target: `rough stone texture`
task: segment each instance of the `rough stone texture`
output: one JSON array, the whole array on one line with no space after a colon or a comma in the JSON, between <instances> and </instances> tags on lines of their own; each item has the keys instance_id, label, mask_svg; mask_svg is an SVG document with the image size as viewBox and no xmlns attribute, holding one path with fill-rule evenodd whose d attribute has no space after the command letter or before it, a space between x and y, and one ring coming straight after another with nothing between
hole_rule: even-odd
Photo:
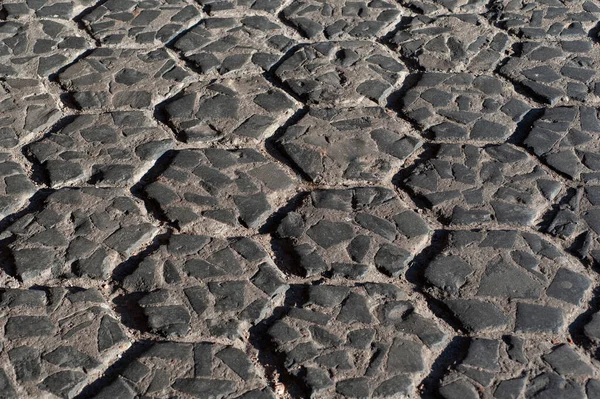
<instances>
[{"instance_id":1,"label":"rough stone texture","mask_svg":"<svg viewBox=\"0 0 600 399\"><path fill-rule=\"evenodd\" d=\"M382 46L377 44L359 41L344 41L340 42L321 42L299 47L274 70L275 76L279 79L298 97L309 105L328 106L355 106L359 105L370 106L375 104L385 105L388 96L407 74L407 68Z\"/></svg>"},{"instance_id":2,"label":"rough stone texture","mask_svg":"<svg viewBox=\"0 0 600 399\"><path fill-rule=\"evenodd\" d=\"M287 128L284 134L278 139L278 143L285 153L312 182L332 185L344 182L369 182L376 183L391 178L408 158L418 150L422 143L409 124L394 117L383 108L370 107L366 108L334 109L312 109L296 123Z\"/></svg>"},{"instance_id":3,"label":"rough stone texture","mask_svg":"<svg viewBox=\"0 0 600 399\"><path fill-rule=\"evenodd\" d=\"M211 148L203 150L179 150L166 168L156 180L144 188L146 195L157 204L168 219L187 231L202 233L209 231L218 232L237 228L241 225L248 228L259 228L275 208L274 204L280 202L280 197L287 197L293 188L294 180L284 169L255 150L251 149L227 150Z\"/></svg>"},{"instance_id":4,"label":"rough stone texture","mask_svg":"<svg viewBox=\"0 0 600 399\"><path fill-rule=\"evenodd\" d=\"M232 14L257 14L263 12L271 14L277 14L277 12L283 5L286 2L282 0L197 0L197 2L203 6L203 10L207 12L211 15Z\"/></svg>"},{"instance_id":5,"label":"rough stone texture","mask_svg":"<svg viewBox=\"0 0 600 399\"><path fill-rule=\"evenodd\" d=\"M71 95L70 99L77 108L86 110L111 109L151 109L157 104L180 89L184 84L194 79L193 75L180 65L181 63L172 57L166 49L162 48L151 50L96 48L61 72L58 76L61 84Z\"/></svg>"},{"instance_id":6,"label":"rough stone texture","mask_svg":"<svg viewBox=\"0 0 600 399\"><path fill-rule=\"evenodd\" d=\"M46 18L53 18L65 20L71 19L79 14L87 8L95 4L97 0L53 0L31 1L26 1L4 0L0 6L0 10L6 14L6 19L22 19L27 17Z\"/></svg>"},{"instance_id":7,"label":"rough stone texture","mask_svg":"<svg viewBox=\"0 0 600 399\"><path fill-rule=\"evenodd\" d=\"M130 346L131 340L119 322L118 317L111 309L98 290L73 287L50 286L27 289L3 289L0 295L0 302L3 314L1 331L3 346L0 358L4 368L4 383L13 389L14 395L8 395L9 389L5 386L2 390L3 397L18 398L50 397L55 398L74 398L86 384L98 377Z\"/></svg>"},{"instance_id":8,"label":"rough stone texture","mask_svg":"<svg viewBox=\"0 0 600 399\"><path fill-rule=\"evenodd\" d=\"M29 198L32 197L37 188L29 178L27 173L21 165L12 154L5 152L0 152L0 218L3 218L19 210L25 206Z\"/></svg>"},{"instance_id":9,"label":"rough stone texture","mask_svg":"<svg viewBox=\"0 0 600 399\"><path fill-rule=\"evenodd\" d=\"M27 285L54 279L64 279L80 277L104 280L110 277L113 268L122 261L133 255L149 242L158 230L149 220L141 203L131 198L125 190L92 188L63 188L49 195L39 210L24 214L6 229L3 235L11 238L8 248L14 263L14 274Z\"/></svg>"},{"instance_id":10,"label":"rough stone texture","mask_svg":"<svg viewBox=\"0 0 600 399\"><path fill-rule=\"evenodd\" d=\"M404 6L417 13L428 15L435 15L451 13L456 14L467 14L482 13L487 10L486 5L488 2L484 0L401 0L400 3Z\"/></svg>"},{"instance_id":11,"label":"rough stone texture","mask_svg":"<svg viewBox=\"0 0 600 399\"><path fill-rule=\"evenodd\" d=\"M324 2L319 0L303 0L292 2L282 10L282 15L285 20L294 27L305 37L309 39L337 39L344 38L371 39L382 36L395 24L399 22L402 12L394 2L379 0L364 2L337 0Z\"/></svg>"},{"instance_id":12,"label":"rough stone texture","mask_svg":"<svg viewBox=\"0 0 600 399\"><path fill-rule=\"evenodd\" d=\"M286 215L277 228L277 234L289 248L298 273L309 277L322 275L336 279L362 280L371 276L386 275L396 277L402 276L408 264L415 254L426 245L429 237L430 229L423 219L400 200L392 190L380 187L360 187L353 189L315 190L302 203L298 208Z\"/></svg>"},{"instance_id":13,"label":"rough stone texture","mask_svg":"<svg viewBox=\"0 0 600 399\"><path fill-rule=\"evenodd\" d=\"M107 0L84 15L82 21L86 28L94 38L104 45L149 46L167 43L180 32L199 20L202 12L190 1L184 0L147 0L143 1L123 0Z\"/></svg>"},{"instance_id":14,"label":"rough stone texture","mask_svg":"<svg viewBox=\"0 0 600 399\"><path fill-rule=\"evenodd\" d=\"M129 186L137 182L162 154L172 147L174 142L172 133L165 130L142 111L124 111L89 115L80 115L66 122L60 129L29 145L26 151L44 167L51 187L57 187L91 182L97 186Z\"/></svg>"},{"instance_id":15,"label":"rough stone texture","mask_svg":"<svg viewBox=\"0 0 600 399\"><path fill-rule=\"evenodd\" d=\"M283 91L272 86L261 75L248 78L221 79L214 82L201 82L193 84L164 105L164 110L170 123L175 129L180 140L189 143L197 143L221 140L234 143L259 142L271 135L297 110L298 104L293 98Z\"/></svg>"},{"instance_id":16,"label":"rough stone texture","mask_svg":"<svg viewBox=\"0 0 600 399\"><path fill-rule=\"evenodd\" d=\"M400 103L401 111L435 140L446 141L464 141L468 140L488 142L503 142L515 131L517 124L531 108L515 91L499 78L492 75L476 75L468 73L439 73L425 72L416 85L406 92Z\"/></svg>"},{"instance_id":17,"label":"rough stone texture","mask_svg":"<svg viewBox=\"0 0 600 399\"><path fill-rule=\"evenodd\" d=\"M530 155L523 150L509 144L491 145L480 147L448 143L435 145L435 156L414 167L403 183L412 193L424 201L427 207L432 209L438 216L442 222L454 225L488 225L494 223L502 225L523 226L534 225L550 208L564 190L561 181L548 172Z\"/></svg>"},{"instance_id":18,"label":"rough stone texture","mask_svg":"<svg viewBox=\"0 0 600 399\"><path fill-rule=\"evenodd\" d=\"M355 286L333 285L314 285L307 287L306 299L301 305L290 307L289 312L270 327L269 334L278 351L283 354L285 368L306 386L312 397L417 397L418 384L430 366L432 361L448 338L444 328L426 309L421 309L403 289L391 284L369 282Z\"/></svg>"}]
</instances>

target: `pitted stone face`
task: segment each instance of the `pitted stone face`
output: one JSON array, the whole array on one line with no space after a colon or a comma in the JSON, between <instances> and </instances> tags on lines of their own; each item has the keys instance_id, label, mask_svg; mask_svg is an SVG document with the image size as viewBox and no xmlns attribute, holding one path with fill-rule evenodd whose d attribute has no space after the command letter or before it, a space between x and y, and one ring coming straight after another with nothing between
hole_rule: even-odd
<instances>
[{"instance_id":1,"label":"pitted stone face","mask_svg":"<svg viewBox=\"0 0 600 399\"><path fill-rule=\"evenodd\" d=\"M428 244L430 229L423 219L400 200L392 190L380 187L360 187L355 189L325 190L317 190L312 192L295 211L289 213L281 222L276 233L290 248L298 273L309 277L321 275L333 278L344 278L352 280L363 280L371 277L385 275L396 277L401 276L414 255Z\"/></svg>"},{"instance_id":2,"label":"pitted stone face","mask_svg":"<svg viewBox=\"0 0 600 399\"><path fill-rule=\"evenodd\" d=\"M260 73L271 68L295 43L293 39L287 36L279 21L264 15L251 15L240 17L214 18L204 19L177 39L173 44L173 48L181 53L182 57L187 61L201 74L216 75L251 73Z\"/></svg>"},{"instance_id":3,"label":"pitted stone face","mask_svg":"<svg viewBox=\"0 0 600 399\"><path fill-rule=\"evenodd\" d=\"M147 0L143 1L121 0L109 0L102 3L83 16L81 20L92 36L104 45L120 45L135 46L143 45L147 46L164 44L200 19L201 14L198 8L186 0Z\"/></svg>"},{"instance_id":4,"label":"pitted stone face","mask_svg":"<svg viewBox=\"0 0 600 399\"><path fill-rule=\"evenodd\" d=\"M22 215L6 231L13 237L8 249L14 261L15 274L27 285L49 280L82 277L104 280L108 278L116 265L133 255L145 245L149 243L158 230L149 220L143 206L140 201L132 199L125 190L113 189L84 188L79 189L65 188L48 195L40 210Z\"/></svg>"},{"instance_id":5,"label":"pitted stone face","mask_svg":"<svg viewBox=\"0 0 600 399\"><path fill-rule=\"evenodd\" d=\"M385 105L388 96L402 81L407 74L407 69L384 47L375 43L367 43L359 41L345 41L341 42L324 42L311 44L299 47L291 56L283 61L274 71L275 75L295 94L304 102L309 104L327 107L336 106L356 106L361 105L372 106L376 104Z\"/></svg>"},{"instance_id":6,"label":"pitted stone face","mask_svg":"<svg viewBox=\"0 0 600 399\"><path fill-rule=\"evenodd\" d=\"M178 151L168 166L155 181L145 187L146 196L157 203L166 218L186 231L202 234L220 234L224 231L242 231L240 224L246 228L259 228L277 206L283 206L283 202L290 196L294 188L294 180L284 169L255 150L251 149L227 150L211 148L200 150L184 150Z\"/></svg>"},{"instance_id":7,"label":"pitted stone face","mask_svg":"<svg viewBox=\"0 0 600 399\"><path fill-rule=\"evenodd\" d=\"M6 19L24 19L28 17L43 18L53 18L65 20L72 19L89 7L93 6L97 0L53 0L31 1L26 1L4 0L0 7L0 11L6 13Z\"/></svg>"},{"instance_id":8,"label":"pitted stone face","mask_svg":"<svg viewBox=\"0 0 600 399\"><path fill-rule=\"evenodd\" d=\"M390 40L396 47L397 51L403 56L412 60L427 71L458 72L466 71L473 72L488 72L494 70L496 65L507 55L507 51L511 44L509 36L498 29L493 28L485 18L474 14L433 17L419 16L412 18L405 27L396 32Z\"/></svg>"},{"instance_id":9,"label":"pitted stone face","mask_svg":"<svg viewBox=\"0 0 600 399\"><path fill-rule=\"evenodd\" d=\"M322 109L312 109L297 122L287 128L285 132L277 141L285 153L312 182L333 185L342 183L370 182L375 183L388 180L397 172L405 161L419 149L422 143L409 124L394 117L383 108L370 107L364 108L336 109L332 108Z\"/></svg>"},{"instance_id":10,"label":"pitted stone face","mask_svg":"<svg viewBox=\"0 0 600 399\"><path fill-rule=\"evenodd\" d=\"M324 2L317 0L303 0L293 2L282 10L282 15L285 20L294 27L305 37L311 39L350 39L354 38L367 39L372 39L383 36L394 24L398 23L402 14L400 9L395 3L380 0L365 2L358 2L343 0L337 0Z\"/></svg>"},{"instance_id":11,"label":"pitted stone face","mask_svg":"<svg viewBox=\"0 0 600 399\"><path fill-rule=\"evenodd\" d=\"M274 87L261 76L221 79L211 83L201 82L193 84L164 105L164 110L170 123L175 129L180 140L188 143L205 142L219 140L234 143L258 143L274 133L298 108L299 104L284 91Z\"/></svg>"},{"instance_id":12,"label":"pitted stone face","mask_svg":"<svg viewBox=\"0 0 600 399\"><path fill-rule=\"evenodd\" d=\"M492 75L475 75L468 73L433 73L425 72L416 85L407 91L401 102L402 111L436 141L456 141L503 142L516 131L517 124L531 108L512 88L507 86L504 81Z\"/></svg>"},{"instance_id":13,"label":"pitted stone face","mask_svg":"<svg viewBox=\"0 0 600 399\"><path fill-rule=\"evenodd\" d=\"M45 78L54 73L72 61L85 50L93 46L77 28L75 24L69 21L44 19L35 19L28 21L14 20L0 21L0 77L21 78Z\"/></svg>"},{"instance_id":14,"label":"pitted stone face","mask_svg":"<svg viewBox=\"0 0 600 399\"><path fill-rule=\"evenodd\" d=\"M430 293L446 305L464 331L472 333L492 333L499 337L512 331L518 334L543 334L566 340L568 325L585 310L593 280L583 266L537 234L521 232L516 230L451 231L445 246L425 268L424 276L430 287Z\"/></svg>"},{"instance_id":15,"label":"pitted stone face","mask_svg":"<svg viewBox=\"0 0 600 399\"><path fill-rule=\"evenodd\" d=\"M424 200L427 206L435 212L443 223L449 223L453 225L483 225L496 224L508 226L531 226L537 223L559 198L564 191L562 182L550 173L538 163L536 159L525 151L509 144L493 145L478 147L472 145L440 144L435 147L435 156L417 165L403 182L413 194Z\"/></svg>"},{"instance_id":16,"label":"pitted stone face","mask_svg":"<svg viewBox=\"0 0 600 399\"><path fill-rule=\"evenodd\" d=\"M67 122L58 130L27 146L26 151L45 169L51 188L86 183L92 183L98 186L130 186L136 183L164 152L171 148L175 141L171 132L167 132L154 121L149 114L141 111L124 111L99 114L79 115Z\"/></svg>"},{"instance_id":17,"label":"pitted stone face","mask_svg":"<svg viewBox=\"0 0 600 399\"><path fill-rule=\"evenodd\" d=\"M313 397L414 397L417 393L417 387L448 338L439 321L425 309L421 309L403 290L393 284L375 283L365 283L358 286L330 285L313 285L306 288L306 299L300 304L291 307L286 315L271 326L269 333L277 349L284 357L284 365L291 374L301 379Z\"/></svg>"},{"instance_id":18,"label":"pitted stone face","mask_svg":"<svg viewBox=\"0 0 600 399\"><path fill-rule=\"evenodd\" d=\"M253 239L247 238L220 239L199 235L178 235L170 236L169 242L141 262L134 272L124 279L123 286L126 291L142 295L138 303L147 318L148 329L155 334L170 337L193 335L213 339L244 339L249 328L268 316L274 307L283 302L282 294L289 288L282 273L276 268L265 249Z\"/></svg>"},{"instance_id":19,"label":"pitted stone face","mask_svg":"<svg viewBox=\"0 0 600 399\"><path fill-rule=\"evenodd\" d=\"M194 76L181 66L179 60L172 58L166 49L162 48L155 50L97 48L84 56L57 75L61 85L69 92L71 99L77 107L84 110L114 109L153 109L155 105L177 92L186 83L194 79Z\"/></svg>"},{"instance_id":20,"label":"pitted stone face","mask_svg":"<svg viewBox=\"0 0 600 399\"><path fill-rule=\"evenodd\" d=\"M275 395L269 386L263 371L254 365L256 354L252 351L221 343L198 340L192 342L181 342L171 341L155 342L145 351L129 361L124 368L112 382L101 390L95 398L127 398L142 397L163 398L170 397L275 399Z\"/></svg>"},{"instance_id":21,"label":"pitted stone face","mask_svg":"<svg viewBox=\"0 0 600 399\"><path fill-rule=\"evenodd\" d=\"M3 344L3 350L0 356L3 368L0 368L0 381L2 381L2 395L7 398L48 397L74 398L87 384L98 378L129 348L131 341L115 314L98 290L74 287L68 288L52 286L27 289L5 289L0 295L3 312L1 333Z\"/></svg>"},{"instance_id":22,"label":"pitted stone face","mask_svg":"<svg viewBox=\"0 0 600 399\"><path fill-rule=\"evenodd\" d=\"M33 196L37 189L33 182L29 179L28 174L20 163L17 162L15 156L10 153L4 153L0 152L0 218L3 218L25 207L29 199Z\"/></svg>"}]
</instances>

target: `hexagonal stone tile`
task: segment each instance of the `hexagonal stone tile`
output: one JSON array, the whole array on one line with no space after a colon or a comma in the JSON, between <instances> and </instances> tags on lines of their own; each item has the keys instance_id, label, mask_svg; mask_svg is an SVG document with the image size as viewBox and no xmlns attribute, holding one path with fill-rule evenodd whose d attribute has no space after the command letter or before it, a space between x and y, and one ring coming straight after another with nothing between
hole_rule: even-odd
<instances>
[{"instance_id":1,"label":"hexagonal stone tile","mask_svg":"<svg viewBox=\"0 0 600 399\"><path fill-rule=\"evenodd\" d=\"M562 183L538 163L536 159L523 150L509 144L493 145L482 147L447 143L434 146L435 155L416 166L402 183L436 213L442 222L457 225L481 225L496 223L503 225L533 226L553 204L563 187Z\"/></svg>"},{"instance_id":2,"label":"hexagonal stone tile","mask_svg":"<svg viewBox=\"0 0 600 399\"><path fill-rule=\"evenodd\" d=\"M72 61L79 55L92 46L89 40L85 38L81 32L77 32L75 24L69 21L43 19L37 20L28 21L14 20L0 21L0 77L12 77L29 78L46 77Z\"/></svg>"},{"instance_id":3,"label":"hexagonal stone tile","mask_svg":"<svg viewBox=\"0 0 600 399\"><path fill-rule=\"evenodd\" d=\"M91 183L97 186L129 186L137 182L162 154L172 147L174 143L172 135L156 123L151 114L140 111L121 111L108 113L80 115L70 118L55 131L26 147L26 151L45 169L51 187L58 187L83 183Z\"/></svg>"},{"instance_id":4,"label":"hexagonal stone tile","mask_svg":"<svg viewBox=\"0 0 600 399\"><path fill-rule=\"evenodd\" d=\"M8 78L0 82L0 148L13 148L32 139L38 134L47 129L60 118L61 112L55 100L38 80L31 79Z\"/></svg>"},{"instance_id":5,"label":"hexagonal stone tile","mask_svg":"<svg viewBox=\"0 0 600 399\"><path fill-rule=\"evenodd\" d=\"M531 108L519 95L502 80L490 75L475 75L468 73L441 73L425 72L416 85L407 91L401 102L402 112L435 140L460 141L464 140L494 142L502 142L516 130L517 124Z\"/></svg>"},{"instance_id":6,"label":"hexagonal stone tile","mask_svg":"<svg viewBox=\"0 0 600 399\"><path fill-rule=\"evenodd\" d=\"M277 141L285 153L311 181L331 185L356 182L371 182L375 183L388 180L415 151L423 144L409 124L392 116L385 109L377 107L363 108L335 109L310 109L308 113L298 121L286 129L285 133Z\"/></svg>"},{"instance_id":7,"label":"hexagonal stone tile","mask_svg":"<svg viewBox=\"0 0 600 399\"><path fill-rule=\"evenodd\" d=\"M430 294L445 304L463 330L472 333L486 332L497 336L512 331L520 335L533 336L537 335L562 337L566 339L568 332L566 327L580 314L584 312L589 299L592 280L588 271L577 261L537 234L512 230L464 230L450 232L446 242L425 269L424 274Z\"/></svg>"},{"instance_id":8,"label":"hexagonal stone tile","mask_svg":"<svg viewBox=\"0 0 600 399\"><path fill-rule=\"evenodd\" d=\"M600 6L589 0L564 1L533 1L529 0L509 1L494 0L492 4L492 18L498 26L524 39L543 40L561 40L566 41L586 39L590 30L595 27L600 15Z\"/></svg>"},{"instance_id":9,"label":"hexagonal stone tile","mask_svg":"<svg viewBox=\"0 0 600 399\"><path fill-rule=\"evenodd\" d=\"M223 79L212 82L201 82L193 84L164 105L164 110L170 124L175 128L178 138L186 143L218 140L224 140L235 143L261 142L287 120L298 109L299 104L285 92L269 84L261 75L230 79Z\"/></svg>"},{"instance_id":10,"label":"hexagonal stone tile","mask_svg":"<svg viewBox=\"0 0 600 399\"><path fill-rule=\"evenodd\" d=\"M442 71L447 72L454 71L487 72L493 70L499 61L505 56L512 42L507 34L492 27L486 19L476 14L459 14L436 17L422 16L414 17L391 37L390 42L395 46L402 56L412 60L427 71Z\"/></svg>"},{"instance_id":11,"label":"hexagonal stone tile","mask_svg":"<svg viewBox=\"0 0 600 399\"><path fill-rule=\"evenodd\" d=\"M395 277L402 275L408 263L429 241L430 229L423 219L400 200L394 191L383 187L359 187L352 189L314 190L298 207L295 211L288 213L277 228L277 234L290 249L298 273L307 276L323 275L328 277L358 280L373 277L381 277L380 273Z\"/></svg>"},{"instance_id":12,"label":"hexagonal stone tile","mask_svg":"<svg viewBox=\"0 0 600 399\"><path fill-rule=\"evenodd\" d=\"M49 195L39 210L21 216L5 231L4 236L10 238L9 251L14 263L14 273L25 283L29 285L43 280L83 277L94 279L107 279L117 264L134 254L150 241L158 230L150 221L141 202L130 197L126 190L116 189L86 188L63 188Z\"/></svg>"},{"instance_id":13,"label":"hexagonal stone tile","mask_svg":"<svg viewBox=\"0 0 600 399\"><path fill-rule=\"evenodd\" d=\"M585 395L586 388L597 384L597 380L589 379L596 373L587 356L581 353L574 345L565 343L552 347L551 343L545 340L522 338L514 335L504 337L504 339L470 338L462 360L445 374L438 391L442 398L449 399L486 397L503 398L539 398L544 397L553 398L566 397L579 398L594 397ZM531 368L535 364L535 371Z\"/></svg>"},{"instance_id":14,"label":"hexagonal stone tile","mask_svg":"<svg viewBox=\"0 0 600 399\"><path fill-rule=\"evenodd\" d=\"M173 48L181 53L182 57L201 74L220 75L231 73L241 74L247 72L259 73L270 68L295 44L294 40L286 36L286 32L278 20L262 15L248 15L240 17L216 18L204 19L191 29L180 36L173 44Z\"/></svg>"},{"instance_id":15,"label":"hexagonal stone tile","mask_svg":"<svg viewBox=\"0 0 600 399\"><path fill-rule=\"evenodd\" d=\"M5 152L0 152L0 218L3 218L19 210L26 205L29 198L31 198L36 191L36 187L29 178L27 173L23 166L16 160L13 154Z\"/></svg>"},{"instance_id":16,"label":"hexagonal stone tile","mask_svg":"<svg viewBox=\"0 0 600 399\"><path fill-rule=\"evenodd\" d=\"M418 384L427 373L437 354L447 339L446 334L438 321L403 290L393 284L379 283L366 283L354 286L334 285L314 285L306 287L306 298L299 305L290 307L287 314L270 327L269 333L277 349L282 355L285 367L293 375L302 380L313 397L342 397L346 398L389 397L416 397Z\"/></svg>"},{"instance_id":17,"label":"hexagonal stone tile","mask_svg":"<svg viewBox=\"0 0 600 399\"><path fill-rule=\"evenodd\" d=\"M201 13L197 7L184 0L148 0L144 1L122 0L109 0L102 3L83 16L81 20L86 28L94 38L104 45L158 45L166 43L178 34L199 20Z\"/></svg>"},{"instance_id":18,"label":"hexagonal stone tile","mask_svg":"<svg viewBox=\"0 0 600 399\"><path fill-rule=\"evenodd\" d=\"M367 38L372 39L382 36L395 24L399 22L402 13L395 3L381 0L366 2L359 2L340 0L324 2L317 0L303 0L290 3L282 10L281 14L286 21L294 27L306 38L313 39Z\"/></svg>"},{"instance_id":19,"label":"hexagonal stone tile","mask_svg":"<svg viewBox=\"0 0 600 399\"><path fill-rule=\"evenodd\" d=\"M400 4L420 14L430 15L451 14L468 14L483 13L488 11L487 5L489 2L482 0L401 0Z\"/></svg>"},{"instance_id":20,"label":"hexagonal stone tile","mask_svg":"<svg viewBox=\"0 0 600 399\"><path fill-rule=\"evenodd\" d=\"M100 376L130 345L130 340L114 313L100 293L94 289L54 287L37 287L30 289L4 289L0 296L3 309L2 326L3 351L0 356L4 369L0 374L3 380L2 396L6 398L43 397L62 398L74 398L87 383Z\"/></svg>"},{"instance_id":21,"label":"hexagonal stone tile","mask_svg":"<svg viewBox=\"0 0 600 399\"><path fill-rule=\"evenodd\" d=\"M269 387L262 370L255 365L254 352L221 343L200 341L188 342L164 341L162 342L152 342L148 349L129 361L117 377L93 396L93 399L146 397L159 398L173 397L190 398L240 398L275 399L275 395Z\"/></svg>"},{"instance_id":22,"label":"hexagonal stone tile","mask_svg":"<svg viewBox=\"0 0 600 399\"><path fill-rule=\"evenodd\" d=\"M572 100L584 102L591 101L597 101L600 93L600 85L596 71L600 64L600 51L589 38L563 41L556 43L547 41L539 42L530 41L522 43L520 51L499 69L499 73L516 83L524 87L531 97L538 101L552 105L558 102Z\"/></svg>"},{"instance_id":23,"label":"hexagonal stone tile","mask_svg":"<svg viewBox=\"0 0 600 399\"><path fill-rule=\"evenodd\" d=\"M69 93L72 101L76 107L84 110L109 108L114 109L136 109L153 108L156 104L179 91L184 84L190 81L195 77L179 65L179 61L171 57L167 50L163 48L155 50L97 48L93 50L61 72L58 76L61 84Z\"/></svg>"},{"instance_id":24,"label":"hexagonal stone tile","mask_svg":"<svg viewBox=\"0 0 600 399\"><path fill-rule=\"evenodd\" d=\"M202 234L212 234L236 230L242 231L240 224L245 227L254 228L261 226L277 206L281 207L294 188L294 180L276 163L268 159L257 151L249 148L234 150L209 148L200 150L179 150L170 163L154 182L144 188L147 197L156 203L167 218L181 229Z\"/></svg>"},{"instance_id":25,"label":"hexagonal stone tile","mask_svg":"<svg viewBox=\"0 0 600 399\"><path fill-rule=\"evenodd\" d=\"M183 336L190 334L196 336L232 339L243 339L251 326L266 317L275 305L283 301L282 294L289 288L282 273L276 268L264 247L252 238L219 239L200 235L177 234L170 237L168 242L142 261L130 275L124 278L122 285L127 292L143 293L138 303L147 318L148 330L155 334L168 337Z\"/></svg>"},{"instance_id":26,"label":"hexagonal stone tile","mask_svg":"<svg viewBox=\"0 0 600 399\"><path fill-rule=\"evenodd\" d=\"M305 102L311 105L330 106L351 106L380 104L385 106L387 97L397 84L401 83L407 73L407 69L385 48L376 43L355 41L345 41L341 42L324 42L311 44L299 47L290 57L286 59L275 69L274 74L289 87L289 89Z\"/></svg>"},{"instance_id":27,"label":"hexagonal stone tile","mask_svg":"<svg viewBox=\"0 0 600 399\"><path fill-rule=\"evenodd\" d=\"M39 1L5 0L0 6L0 12L4 12L7 19L23 19L28 16L34 16L38 18L46 18L71 19L79 14L87 8L94 5L97 0L45 0Z\"/></svg>"}]
</instances>

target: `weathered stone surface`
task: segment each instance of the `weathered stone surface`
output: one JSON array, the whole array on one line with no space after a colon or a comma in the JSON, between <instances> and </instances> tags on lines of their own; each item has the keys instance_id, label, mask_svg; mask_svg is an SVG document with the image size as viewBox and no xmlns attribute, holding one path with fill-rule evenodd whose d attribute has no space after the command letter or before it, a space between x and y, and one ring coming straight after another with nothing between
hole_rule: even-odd
<instances>
[{"instance_id":1,"label":"weathered stone surface","mask_svg":"<svg viewBox=\"0 0 600 399\"><path fill-rule=\"evenodd\" d=\"M482 13L486 11L488 2L484 0L401 0L400 4L420 14L430 15L449 14L447 13L458 14L463 14Z\"/></svg>"},{"instance_id":2,"label":"weathered stone surface","mask_svg":"<svg viewBox=\"0 0 600 399\"><path fill-rule=\"evenodd\" d=\"M3 218L23 208L36 191L36 187L29 178L28 174L21 164L16 161L16 157L7 152L0 152L0 218Z\"/></svg>"},{"instance_id":3,"label":"weathered stone surface","mask_svg":"<svg viewBox=\"0 0 600 399\"><path fill-rule=\"evenodd\" d=\"M4 12L7 19L23 19L27 17L46 18L53 18L65 20L71 19L79 14L87 8L95 4L97 0L54 0L32 1L25 1L5 0L0 6L0 11Z\"/></svg>"},{"instance_id":4,"label":"weathered stone surface","mask_svg":"<svg viewBox=\"0 0 600 399\"><path fill-rule=\"evenodd\" d=\"M313 109L296 123L287 128L285 132L277 141L286 154L310 180L316 183L333 184L360 182L371 182L375 183L391 179L407 158L419 149L422 143L408 124L391 116L383 108L369 107L370 108L330 109Z\"/></svg>"}]
</instances>

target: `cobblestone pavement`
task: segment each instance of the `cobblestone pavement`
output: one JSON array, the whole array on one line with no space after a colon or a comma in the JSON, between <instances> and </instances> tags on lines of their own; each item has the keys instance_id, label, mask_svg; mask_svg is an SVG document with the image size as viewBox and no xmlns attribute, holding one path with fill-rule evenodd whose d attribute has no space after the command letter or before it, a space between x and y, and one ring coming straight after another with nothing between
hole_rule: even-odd
<instances>
[{"instance_id":1,"label":"cobblestone pavement","mask_svg":"<svg viewBox=\"0 0 600 399\"><path fill-rule=\"evenodd\" d=\"M600 399L600 2L589 0L0 0L0 399L35 398L131 399L136 398L282 399L311 398Z\"/></svg>"}]
</instances>

